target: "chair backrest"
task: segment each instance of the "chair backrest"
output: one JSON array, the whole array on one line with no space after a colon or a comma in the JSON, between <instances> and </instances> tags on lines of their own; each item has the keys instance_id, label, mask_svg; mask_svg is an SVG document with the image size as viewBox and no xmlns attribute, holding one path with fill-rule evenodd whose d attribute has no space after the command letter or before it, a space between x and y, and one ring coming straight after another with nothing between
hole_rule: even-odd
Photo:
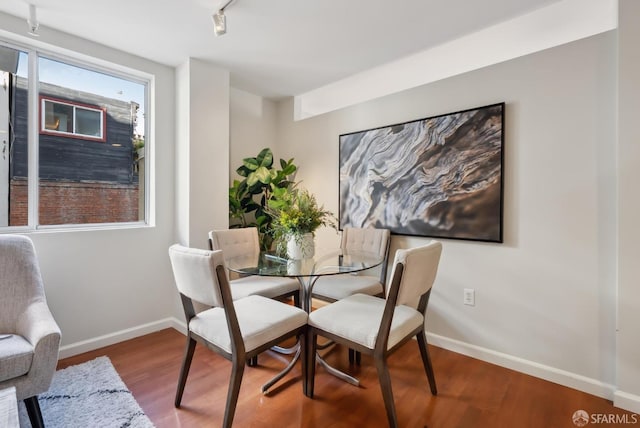
<instances>
[{"instance_id":1,"label":"chair backrest","mask_svg":"<svg viewBox=\"0 0 640 428\"><path fill-rule=\"evenodd\" d=\"M371 252L379 254L383 257L388 251L388 245L390 233L389 229L367 228L356 228L344 227L342 234L342 240L341 247L345 249Z\"/></svg>"},{"instance_id":2,"label":"chair backrest","mask_svg":"<svg viewBox=\"0 0 640 428\"><path fill-rule=\"evenodd\" d=\"M431 241L429 244L419 247L408 249L400 249L396 251L391 278L394 278L398 265L403 265L402 277L401 277L396 305L405 305L415 307L418 305L421 296L428 292L431 288L434 282L437 272L442 249L442 244L437 241Z\"/></svg>"},{"instance_id":3,"label":"chair backrest","mask_svg":"<svg viewBox=\"0 0 640 428\"><path fill-rule=\"evenodd\" d=\"M0 332L16 332L15 325L20 314L24 313L26 306L36 300L46 301L44 293L44 289L35 249L32 242L28 237L19 235L0 235Z\"/></svg>"},{"instance_id":4,"label":"chair backrest","mask_svg":"<svg viewBox=\"0 0 640 428\"><path fill-rule=\"evenodd\" d=\"M180 293L193 300L208 306L223 307L223 302L219 283L216 272L216 266L221 265L225 266L222 251L218 250L212 251L190 248L176 244L169 247L169 254L173 270L176 285Z\"/></svg>"},{"instance_id":5,"label":"chair backrest","mask_svg":"<svg viewBox=\"0 0 640 428\"><path fill-rule=\"evenodd\" d=\"M383 261L381 265L380 280L381 284L385 285L390 243L390 230L378 228L354 228L344 227L342 234L341 248L354 251L365 251L375 253L383 257Z\"/></svg>"},{"instance_id":6,"label":"chair backrest","mask_svg":"<svg viewBox=\"0 0 640 428\"><path fill-rule=\"evenodd\" d=\"M211 250L222 250L226 259L228 259L239 256L246 256L253 255L257 257L260 251L259 237L257 228L253 227L247 228L240 228L220 230L213 230L209 232L209 244Z\"/></svg>"}]
</instances>

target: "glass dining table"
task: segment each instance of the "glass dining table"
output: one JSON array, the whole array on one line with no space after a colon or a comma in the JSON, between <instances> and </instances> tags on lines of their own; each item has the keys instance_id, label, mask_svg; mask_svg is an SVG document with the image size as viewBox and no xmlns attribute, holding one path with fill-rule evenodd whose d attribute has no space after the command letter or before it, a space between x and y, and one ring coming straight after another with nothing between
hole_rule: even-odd
<instances>
[{"instance_id":1,"label":"glass dining table","mask_svg":"<svg viewBox=\"0 0 640 428\"><path fill-rule=\"evenodd\" d=\"M328 250L316 249L314 256L306 259L294 260L279 256L271 252L262 252L254 256L238 256L225 260L227 269L242 275L274 276L295 278L300 282L302 308L307 312L312 311L312 292L317 279L323 276L354 274L380 265L384 259L376 253L341 250ZM290 350L278 347L279 352L295 354L293 358L285 369L262 387L263 394L279 380L290 371L300 357L300 347L297 343L296 346ZM324 367L331 374L354 385L359 386L359 380L329 365L320 355L316 355L316 361Z\"/></svg>"}]
</instances>

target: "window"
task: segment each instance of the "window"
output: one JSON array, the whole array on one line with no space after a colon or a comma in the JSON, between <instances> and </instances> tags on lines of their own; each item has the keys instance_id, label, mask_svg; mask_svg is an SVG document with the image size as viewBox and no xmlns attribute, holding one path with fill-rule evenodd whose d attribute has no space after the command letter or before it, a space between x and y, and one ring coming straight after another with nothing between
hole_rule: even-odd
<instances>
[{"instance_id":1,"label":"window","mask_svg":"<svg viewBox=\"0 0 640 428\"><path fill-rule=\"evenodd\" d=\"M40 132L64 135L69 137L88 138L104 142L104 129L106 112L98 107L87 106L46 97L41 96L41 123Z\"/></svg>"},{"instance_id":2,"label":"window","mask_svg":"<svg viewBox=\"0 0 640 428\"><path fill-rule=\"evenodd\" d=\"M14 48L0 41L0 79L4 79L4 85L0 86L0 227L31 229L95 225L138 224L146 222L148 215L147 193L149 172L144 153L148 123L146 119L149 79L140 73L128 72L51 56L28 48Z\"/></svg>"}]
</instances>

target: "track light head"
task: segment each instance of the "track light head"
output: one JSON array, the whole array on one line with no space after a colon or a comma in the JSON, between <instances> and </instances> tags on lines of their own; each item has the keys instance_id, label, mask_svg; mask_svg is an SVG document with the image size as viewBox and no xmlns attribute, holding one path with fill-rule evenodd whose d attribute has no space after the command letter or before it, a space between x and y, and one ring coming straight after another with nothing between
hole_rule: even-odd
<instances>
[{"instance_id":1,"label":"track light head","mask_svg":"<svg viewBox=\"0 0 640 428\"><path fill-rule=\"evenodd\" d=\"M226 17L224 14L224 10L220 8L216 13L212 15L214 26L214 32L216 36L220 36L226 34Z\"/></svg>"},{"instance_id":2,"label":"track light head","mask_svg":"<svg viewBox=\"0 0 640 428\"><path fill-rule=\"evenodd\" d=\"M38 31L39 27L39 23L36 16L36 9L35 5L31 4L29 4L29 17L27 20L28 28L28 32L30 35L38 37L39 35L37 31Z\"/></svg>"},{"instance_id":3,"label":"track light head","mask_svg":"<svg viewBox=\"0 0 640 428\"><path fill-rule=\"evenodd\" d=\"M220 36L226 34L227 30L226 23L226 17L224 13L225 9L235 0L227 0L218 10L215 14L212 15L212 19L214 24L214 32L216 36Z\"/></svg>"}]
</instances>

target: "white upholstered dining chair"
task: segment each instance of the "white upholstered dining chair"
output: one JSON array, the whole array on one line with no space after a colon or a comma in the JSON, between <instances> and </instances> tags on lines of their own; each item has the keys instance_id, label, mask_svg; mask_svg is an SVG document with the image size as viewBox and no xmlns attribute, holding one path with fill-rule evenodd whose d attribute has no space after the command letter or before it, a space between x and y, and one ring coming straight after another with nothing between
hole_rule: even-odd
<instances>
[{"instance_id":1,"label":"white upholstered dining chair","mask_svg":"<svg viewBox=\"0 0 640 428\"><path fill-rule=\"evenodd\" d=\"M371 228L353 228L345 227L342 232L341 249L347 253L351 251L360 251L378 254L383 260L378 275L372 275L370 271L360 272L350 275L325 276L318 278L312 290L313 298L329 302L333 302L358 293L382 297L384 295L390 240L390 233L389 229Z\"/></svg>"},{"instance_id":2,"label":"white upholstered dining chair","mask_svg":"<svg viewBox=\"0 0 640 428\"><path fill-rule=\"evenodd\" d=\"M304 350L306 342L307 313L301 309L269 298L253 295L233 300L224 263L222 251L211 251L189 248L175 244L168 249L177 288L180 294L188 328L187 344L176 393L175 406L180 407L187 378L197 341L232 362L232 368L222 427L231 428L238 398L246 360L255 356L288 338L297 336ZM211 308L197 313L195 312L194 301ZM306 358L303 350L302 355L302 372L306 374ZM306 392L306 382L303 382L303 391Z\"/></svg>"},{"instance_id":3,"label":"white upholstered dining chair","mask_svg":"<svg viewBox=\"0 0 640 428\"><path fill-rule=\"evenodd\" d=\"M318 335L322 336L366 354L373 356L377 371L390 427L398 427L389 371L387 365L387 357L413 337L417 337L420 352L432 395L437 395L437 389L425 333L425 317L431 289L435 279L442 249L441 242L432 241L425 246L404 250L397 250L394 261L391 283L386 294L386 300L363 294L356 294L311 312L309 318L307 361L308 376L307 395L312 398L314 394L315 362Z\"/></svg>"},{"instance_id":4,"label":"white upholstered dining chair","mask_svg":"<svg viewBox=\"0 0 640 428\"><path fill-rule=\"evenodd\" d=\"M258 295L269 298L282 299L293 297L296 306L300 307L300 284L295 278L289 278L273 276L263 276L251 275L229 280L233 299L237 299L251 295ZM247 228L240 228L209 231L209 246L211 250L222 250L226 260L237 256L254 257L257 261L260 251L258 232L254 226Z\"/></svg>"},{"instance_id":5,"label":"white upholstered dining chair","mask_svg":"<svg viewBox=\"0 0 640 428\"><path fill-rule=\"evenodd\" d=\"M358 293L383 297L385 288L390 244L390 230L381 228L357 228L345 227L342 232L341 248L344 252L355 251L363 251L378 254L382 259L378 274L374 276L372 270L346 275L323 276L317 279L314 285L312 293L313 298L328 302L333 302ZM349 349L349 362L360 364L361 354L353 349Z\"/></svg>"}]
</instances>

